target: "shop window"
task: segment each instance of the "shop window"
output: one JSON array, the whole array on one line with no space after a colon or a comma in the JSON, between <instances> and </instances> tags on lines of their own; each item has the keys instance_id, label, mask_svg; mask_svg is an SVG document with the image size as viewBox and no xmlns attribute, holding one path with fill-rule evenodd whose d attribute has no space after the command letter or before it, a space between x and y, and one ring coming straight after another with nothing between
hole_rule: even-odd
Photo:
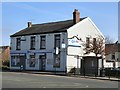
<instances>
[{"instance_id":1,"label":"shop window","mask_svg":"<svg viewBox=\"0 0 120 90\"><path fill-rule=\"evenodd\" d=\"M53 64L54 68L60 68L60 54L54 54L54 66Z\"/></svg>"},{"instance_id":2,"label":"shop window","mask_svg":"<svg viewBox=\"0 0 120 90\"><path fill-rule=\"evenodd\" d=\"M35 55L30 55L30 61L29 66L31 67L35 67Z\"/></svg>"},{"instance_id":3,"label":"shop window","mask_svg":"<svg viewBox=\"0 0 120 90\"><path fill-rule=\"evenodd\" d=\"M18 56L12 56L11 59L11 66L20 66L20 57Z\"/></svg>"}]
</instances>

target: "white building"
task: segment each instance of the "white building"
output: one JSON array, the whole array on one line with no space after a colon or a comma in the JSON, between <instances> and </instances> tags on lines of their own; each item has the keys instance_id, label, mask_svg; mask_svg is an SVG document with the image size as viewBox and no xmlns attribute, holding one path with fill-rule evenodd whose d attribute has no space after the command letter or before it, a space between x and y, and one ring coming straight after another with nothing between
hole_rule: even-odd
<instances>
[{"instance_id":1,"label":"white building","mask_svg":"<svg viewBox=\"0 0 120 90\"><path fill-rule=\"evenodd\" d=\"M28 22L28 27L12 35L11 36L11 49L10 54L11 58L10 63L10 68L13 69L18 69L19 71L21 64L23 68L23 70L29 70L56 71L65 71L69 72L71 68L75 68L74 67L81 69L82 67L82 61L84 54L83 55L84 52L82 44L82 42L86 42L86 38L89 38L91 35L93 39L97 37L97 35L104 37L100 31L97 27L89 17L81 18L80 17L80 13L75 8L75 10L73 13L73 20L69 20L54 22L50 23L38 24L33 24L30 22ZM102 60L95 61L94 58L92 61L92 59L86 62L87 63L86 65L90 67L95 67L93 66L97 65L97 69L102 67Z\"/></svg>"}]
</instances>

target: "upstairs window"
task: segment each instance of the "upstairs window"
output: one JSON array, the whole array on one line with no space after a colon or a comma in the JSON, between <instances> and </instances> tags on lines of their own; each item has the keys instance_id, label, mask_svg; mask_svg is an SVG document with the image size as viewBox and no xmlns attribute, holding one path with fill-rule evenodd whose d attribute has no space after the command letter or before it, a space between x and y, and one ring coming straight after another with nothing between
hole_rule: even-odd
<instances>
[{"instance_id":1,"label":"upstairs window","mask_svg":"<svg viewBox=\"0 0 120 90\"><path fill-rule=\"evenodd\" d=\"M96 38L93 38L93 49L97 48L96 47Z\"/></svg>"},{"instance_id":2,"label":"upstairs window","mask_svg":"<svg viewBox=\"0 0 120 90\"><path fill-rule=\"evenodd\" d=\"M55 39L54 46L60 48L60 34L56 35L55 34Z\"/></svg>"},{"instance_id":3,"label":"upstairs window","mask_svg":"<svg viewBox=\"0 0 120 90\"><path fill-rule=\"evenodd\" d=\"M115 60L115 54L112 54L112 59Z\"/></svg>"},{"instance_id":4,"label":"upstairs window","mask_svg":"<svg viewBox=\"0 0 120 90\"><path fill-rule=\"evenodd\" d=\"M46 49L46 37L44 36L40 36L40 49Z\"/></svg>"},{"instance_id":5,"label":"upstairs window","mask_svg":"<svg viewBox=\"0 0 120 90\"><path fill-rule=\"evenodd\" d=\"M20 38L16 38L16 50L20 50L21 45L20 40Z\"/></svg>"},{"instance_id":6,"label":"upstairs window","mask_svg":"<svg viewBox=\"0 0 120 90\"><path fill-rule=\"evenodd\" d=\"M86 48L89 48L90 42L90 38L88 37L86 37Z\"/></svg>"},{"instance_id":7,"label":"upstairs window","mask_svg":"<svg viewBox=\"0 0 120 90\"><path fill-rule=\"evenodd\" d=\"M32 36L31 39L31 50L35 50L35 36Z\"/></svg>"}]
</instances>

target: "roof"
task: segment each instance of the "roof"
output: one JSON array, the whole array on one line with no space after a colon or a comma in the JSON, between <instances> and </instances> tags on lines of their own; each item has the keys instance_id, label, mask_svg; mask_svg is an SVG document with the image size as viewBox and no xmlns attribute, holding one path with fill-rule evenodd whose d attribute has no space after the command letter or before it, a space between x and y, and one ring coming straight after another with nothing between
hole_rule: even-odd
<instances>
[{"instance_id":1,"label":"roof","mask_svg":"<svg viewBox=\"0 0 120 90\"><path fill-rule=\"evenodd\" d=\"M6 48L11 46L0 46L0 48Z\"/></svg>"},{"instance_id":2,"label":"roof","mask_svg":"<svg viewBox=\"0 0 120 90\"><path fill-rule=\"evenodd\" d=\"M7 49L10 49L10 46L0 46L0 52L2 52Z\"/></svg>"},{"instance_id":3,"label":"roof","mask_svg":"<svg viewBox=\"0 0 120 90\"><path fill-rule=\"evenodd\" d=\"M66 20L64 21L52 22L48 23L38 24L33 24L31 28L30 26L28 29L28 27L22 30L21 30L18 32L10 36L13 37L19 36L32 35L39 34L52 33L63 32L67 32L67 29L74 25L73 20ZM85 16L85 18L81 18L80 21L81 21L86 18Z\"/></svg>"},{"instance_id":4,"label":"roof","mask_svg":"<svg viewBox=\"0 0 120 90\"><path fill-rule=\"evenodd\" d=\"M114 43L112 44L105 44L105 53L106 55L111 54L116 52L120 52L120 44L118 43L119 44Z\"/></svg>"}]
</instances>

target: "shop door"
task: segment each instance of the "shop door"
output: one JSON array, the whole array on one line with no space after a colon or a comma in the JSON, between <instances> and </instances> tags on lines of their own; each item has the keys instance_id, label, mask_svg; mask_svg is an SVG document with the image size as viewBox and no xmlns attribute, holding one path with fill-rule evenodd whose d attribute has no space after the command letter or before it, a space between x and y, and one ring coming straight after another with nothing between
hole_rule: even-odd
<instances>
[{"instance_id":1,"label":"shop door","mask_svg":"<svg viewBox=\"0 0 120 90\"><path fill-rule=\"evenodd\" d=\"M46 56L44 55L40 55L39 57L40 63L41 71L45 71L46 65Z\"/></svg>"}]
</instances>

